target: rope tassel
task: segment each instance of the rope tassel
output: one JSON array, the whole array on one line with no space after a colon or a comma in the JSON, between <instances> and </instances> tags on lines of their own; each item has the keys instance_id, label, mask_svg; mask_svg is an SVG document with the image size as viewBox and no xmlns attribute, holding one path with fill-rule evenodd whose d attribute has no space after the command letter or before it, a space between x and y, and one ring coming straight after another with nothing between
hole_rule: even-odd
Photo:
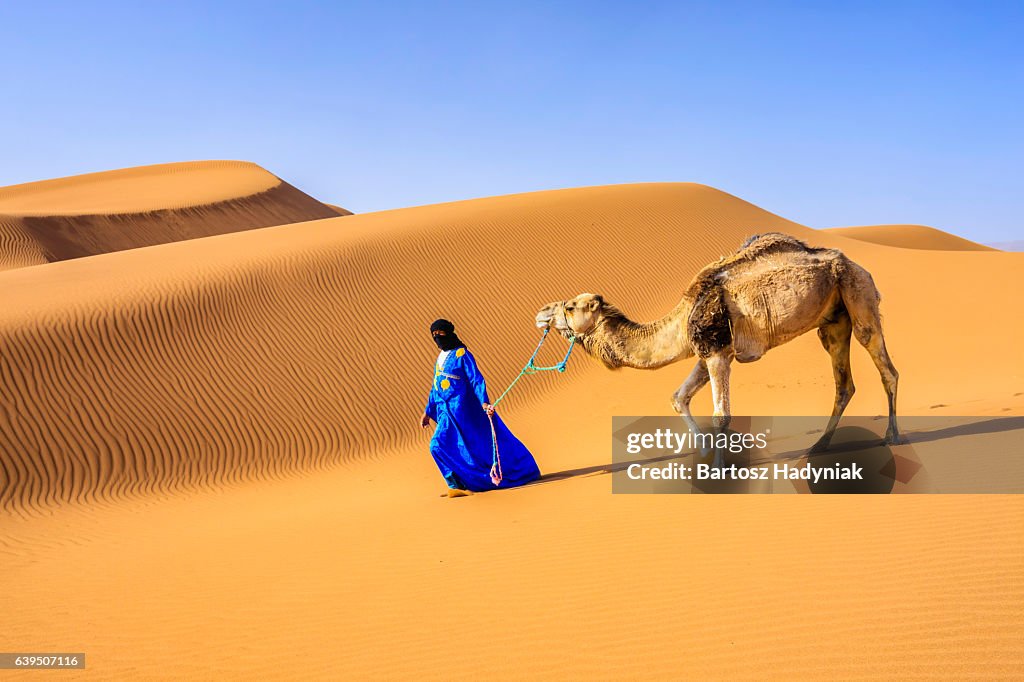
<instances>
[{"instance_id":1,"label":"rope tassel","mask_svg":"<svg viewBox=\"0 0 1024 682\"><path fill-rule=\"evenodd\" d=\"M495 487L499 487L503 479L503 475L501 467L499 451L498 450L496 432L494 424L493 415L489 412L488 415L492 435L493 451L493 463L490 472L490 478Z\"/></svg>"}]
</instances>

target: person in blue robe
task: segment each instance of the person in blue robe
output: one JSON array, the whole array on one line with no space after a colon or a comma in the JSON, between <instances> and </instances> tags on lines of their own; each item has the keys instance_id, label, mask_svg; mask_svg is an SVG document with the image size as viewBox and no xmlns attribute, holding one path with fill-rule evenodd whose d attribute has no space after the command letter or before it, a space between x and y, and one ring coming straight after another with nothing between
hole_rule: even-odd
<instances>
[{"instance_id":1,"label":"person in blue robe","mask_svg":"<svg viewBox=\"0 0 1024 682\"><path fill-rule=\"evenodd\" d=\"M514 435L495 412L487 394L486 383L473 356L455 333L453 323L440 318L430 325L431 334L440 351L434 370L433 384L420 425L425 429L432 419L436 425L430 444L430 452L449 488L449 498L476 492L518 486L536 480L541 475L532 454ZM492 421L497 443L500 468L495 467Z\"/></svg>"}]
</instances>

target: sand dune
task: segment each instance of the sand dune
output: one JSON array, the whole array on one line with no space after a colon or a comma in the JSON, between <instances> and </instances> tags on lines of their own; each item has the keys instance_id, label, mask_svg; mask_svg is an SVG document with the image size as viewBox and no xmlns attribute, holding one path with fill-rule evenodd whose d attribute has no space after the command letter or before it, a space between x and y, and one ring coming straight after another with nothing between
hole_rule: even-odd
<instances>
[{"instance_id":1,"label":"sand dune","mask_svg":"<svg viewBox=\"0 0 1024 682\"><path fill-rule=\"evenodd\" d=\"M875 226L865 226L832 228L826 231L846 237L877 244L904 248L935 250L968 251L991 251L995 249L931 227L920 225L877 225Z\"/></svg>"},{"instance_id":2,"label":"sand dune","mask_svg":"<svg viewBox=\"0 0 1024 682\"><path fill-rule=\"evenodd\" d=\"M802 497L612 496L606 472L611 415L670 414L669 397L690 370L689 363L653 372L609 372L579 354L564 375L529 377L501 405L506 419L555 479L533 487L453 501L438 499L442 482L425 450L428 433L417 428L435 354L425 329L437 315L451 318L479 358L494 395L514 376L538 340L531 318L540 304L583 291L598 291L639 321L663 315L702 265L732 251L751 233L779 229L818 245L839 247L871 271L880 289L890 352L901 373L901 412L1024 415L1021 353L994 351L987 329L996 318L1008 340L1020 334L1020 303L978 291L1019 289L1020 254L899 249L801 226L715 189L693 184L647 184L539 192L359 215L262 228L0 272L0 422L1 611L13 614L0 638L3 650L77 647L90 652L90 677L417 679L558 677L663 678L1014 676L1022 653L1023 505L1018 497L816 498ZM732 373L736 414L828 414L834 393L828 359L814 335L807 335ZM857 387L850 414L880 414L885 395L864 350L852 351ZM565 346L555 339L545 355L560 355ZM694 409L710 410L706 390Z\"/></svg>"},{"instance_id":3,"label":"sand dune","mask_svg":"<svg viewBox=\"0 0 1024 682\"><path fill-rule=\"evenodd\" d=\"M562 191L473 201L345 218L345 230L329 220L150 247L3 273L0 283L13 302L0 315L7 403L17 403L0 449L13 454L14 468L0 488L0 504L21 505L110 495L162 486L212 482L358 458L410 443L409 416L419 411L429 382L429 339L423 330L441 313L458 320L462 333L482 349L488 371L496 378L510 376L536 338L529 321L538 305L566 292L601 286L628 308L649 315L675 298L687 277L708 260L733 250L753 225L791 229L806 237L814 234L723 193L696 185L654 185ZM535 397L543 381L523 387L521 398ZM621 240L632 242L629 254L622 254ZM96 277L97 272L117 272L117 277Z\"/></svg>"},{"instance_id":4,"label":"sand dune","mask_svg":"<svg viewBox=\"0 0 1024 682\"><path fill-rule=\"evenodd\" d=\"M317 201L254 164L229 160L165 164L88 174L0 188L0 270L275 225L350 214L346 211Z\"/></svg>"},{"instance_id":5,"label":"sand dune","mask_svg":"<svg viewBox=\"0 0 1024 682\"><path fill-rule=\"evenodd\" d=\"M11 454L0 491L3 506L21 506L228 480L356 459L408 445L418 434L408 431L429 383L430 346L424 330L434 316L449 315L479 352L494 383L512 377L537 338L529 322L539 304L580 291L597 290L641 320L666 312L700 266L736 248L751 232L778 228L817 244L841 246L872 269L883 293L892 352L903 374L902 407L933 404L930 391L953 380L984 392L992 379L969 363L936 376L931 363L950 346L967 353L983 341L970 323L945 331L941 346L915 337L913 329L963 301L969 319L990 320L1000 302L980 303L952 282L928 282L935 299L924 302L903 254L796 225L722 192L698 185L636 185L544 192L352 216L339 231L335 219L193 240L6 272L0 278L11 304L0 313L5 419L0 451ZM773 353L794 363L784 376L736 392L736 412L764 409L754 395L773 403L771 384L791 409L828 412L832 385L826 358L811 337ZM614 406L663 413L686 368L655 373L625 372L598 395L620 394ZM924 273L953 267L983 271L994 287L1011 287L1020 261L1012 254L950 254L922 252L914 266ZM516 401L538 400L551 381L544 377L518 388ZM881 410L882 392L860 392L851 409ZM610 382L609 376L580 360L577 382ZM813 400L805 388L795 397L784 389L802 380L818 386ZM767 375L775 362L745 367L742 374ZM875 381L870 366L858 366L863 385ZM643 397L630 403L620 396L632 390ZM1008 396L1016 380L1002 381ZM1004 363L999 378L1012 374Z\"/></svg>"}]
</instances>

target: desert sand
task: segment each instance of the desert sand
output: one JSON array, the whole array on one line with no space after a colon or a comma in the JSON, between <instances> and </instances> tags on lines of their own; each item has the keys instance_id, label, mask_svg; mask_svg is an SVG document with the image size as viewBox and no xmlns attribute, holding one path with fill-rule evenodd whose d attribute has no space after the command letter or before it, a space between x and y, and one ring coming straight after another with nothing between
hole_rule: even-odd
<instances>
[{"instance_id":1,"label":"desert sand","mask_svg":"<svg viewBox=\"0 0 1024 682\"><path fill-rule=\"evenodd\" d=\"M252 163L233 161L205 161L165 164L87 174L0 188L0 270L269 226L351 214L345 208L327 206Z\"/></svg>"},{"instance_id":2,"label":"desert sand","mask_svg":"<svg viewBox=\"0 0 1024 682\"><path fill-rule=\"evenodd\" d=\"M1014 496L612 496L609 433L612 415L672 414L668 399L690 370L689 362L650 372L608 370L578 353L565 374L527 377L498 408L550 478L529 487L448 500L419 423L436 353L426 329L433 318L447 316L478 358L494 396L513 378L538 341L532 315L541 304L586 290L601 293L638 321L656 318L674 305L695 271L758 232L780 230L819 246L838 247L871 271L880 290L888 347L900 374L901 414L1024 415L1023 356L1016 348L1024 319L1017 296L1024 255L937 245L971 243L937 231L856 228L857 233L804 227L716 189L696 184L642 184L538 192L323 219L246 230L240 218L220 233L130 249L104 220L91 222L103 252L32 266L31 247L2 247L28 265L0 272L0 585L0 651L85 651L89 669L60 673L68 679L328 679L577 678L1014 677L1024 654L1024 500ZM811 333L733 371L733 414L828 414L834 389L827 356ZM189 186L196 194L148 212L268 195L267 187L232 175ZM885 396L866 351L853 347L853 370L858 388L848 414L883 414ZM148 202L160 200L164 176L135 181ZM21 208L52 217L63 207L25 198ZM710 413L708 390L693 402L696 414ZM544 351L548 361L565 351L557 338ZM0 188L0 213L15 199Z\"/></svg>"}]
</instances>

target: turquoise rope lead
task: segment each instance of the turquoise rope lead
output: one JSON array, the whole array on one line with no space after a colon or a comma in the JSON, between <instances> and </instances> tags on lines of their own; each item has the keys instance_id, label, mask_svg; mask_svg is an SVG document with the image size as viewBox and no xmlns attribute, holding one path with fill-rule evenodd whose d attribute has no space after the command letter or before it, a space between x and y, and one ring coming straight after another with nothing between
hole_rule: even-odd
<instances>
[{"instance_id":1,"label":"turquoise rope lead","mask_svg":"<svg viewBox=\"0 0 1024 682\"><path fill-rule=\"evenodd\" d=\"M539 367L533 363L551 328L545 328L538 344L527 363L520 372L499 397L491 403L493 409L509 392L516 383L524 376L544 371L553 371L564 372L569 358L576 342L575 336L570 336L570 345L562 361L554 365ZM490 475L493 484L498 487L503 479L503 475L497 443L497 438L492 415L489 412L488 416L492 433L493 455L493 462Z\"/></svg>"},{"instance_id":2,"label":"turquoise rope lead","mask_svg":"<svg viewBox=\"0 0 1024 682\"><path fill-rule=\"evenodd\" d=\"M552 371L565 372L567 363L576 342L575 336L570 337L570 344L566 354L560 363L549 366L536 366L534 361L551 328L545 328L538 344L533 353L526 364L505 390L496 400L492 402L492 406L496 406L509 392L516 383L524 376L537 373L543 371Z\"/></svg>"}]
</instances>

